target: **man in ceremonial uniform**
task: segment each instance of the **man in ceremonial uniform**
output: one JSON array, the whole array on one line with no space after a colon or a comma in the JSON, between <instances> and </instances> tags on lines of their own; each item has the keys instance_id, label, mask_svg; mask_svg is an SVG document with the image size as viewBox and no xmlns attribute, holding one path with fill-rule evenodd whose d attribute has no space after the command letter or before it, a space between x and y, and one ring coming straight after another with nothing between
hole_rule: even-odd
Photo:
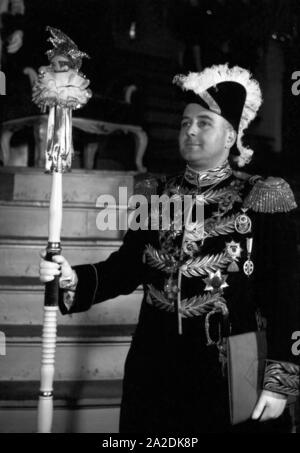
<instances>
[{"instance_id":1,"label":"man in ceremonial uniform","mask_svg":"<svg viewBox=\"0 0 300 453\"><path fill-rule=\"evenodd\" d=\"M141 284L144 288L144 296L138 322L125 365L120 425L121 432L161 433L269 431L284 425L283 421L288 395L297 395L299 383L299 368L292 353L292 335L299 327L299 315L296 303L294 273L297 264L295 231L292 217L296 204L288 183L280 178L264 178L233 170L228 159L233 157L238 167L250 162L252 151L242 145L242 135L250 121L254 119L261 103L261 92L258 84L247 71L241 68L222 65L206 69L202 72L175 77L174 82L182 88L186 101L179 137L180 153L187 164L184 172L176 177L168 180L162 192L174 201L183 200L185 195L191 195L193 201L182 228L178 226L176 208L168 229L128 230L120 249L103 262L72 267L62 256L54 257L53 262L40 261L40 277L42 282L47 282L60 273L60 308L63 313L74 313L87 310L95 304L122 294L130 294ZM268 358L265 365L263 388L252 415L252 421L232 427L230 423L226 371L225 337L258 330L261 318L267 322ZM195 215L197 203L204 205L204 217Z\"/></svg>"}]
</instances>

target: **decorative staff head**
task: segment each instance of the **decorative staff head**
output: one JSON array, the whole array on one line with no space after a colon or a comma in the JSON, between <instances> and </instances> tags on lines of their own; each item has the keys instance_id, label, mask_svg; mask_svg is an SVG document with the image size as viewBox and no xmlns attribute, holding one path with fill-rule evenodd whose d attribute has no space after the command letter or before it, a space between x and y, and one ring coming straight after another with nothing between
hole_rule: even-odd
<instances>
[{"instance_id":1,"label":"decorative staff head","mask_svg":"<svg viewBox=\"0 0 300 453\"><path fill-rule=\"evenodd\" d=\"M91 96L91 91L88 87L90 82L79 70L81 66L83 57L89 57L86 53L80 51L76 45L69 37L59 30L51 27L47 27L52 36L48 39L53 45L53 49L46 51L50 65L39 68L39 74L38 79L33 87L33 102L39 106L44 113L48 107L50 108L48 122L46 158L46 172L63 172L71 168L72 144L72 110L80 108L87 103Z\"/></svg>"},{"instance_id":2,"label":"decorative staff head","mask_svg":"<svg viewBox=\"0 0 300 453\"><path fill-rule=\"evenodd\" d=\"M48 50L46 54L48 57L49 61L57 72L63 72L69 69L75 69L79 70L82 64L82 58L90 58L88 54L79 50L76 44L66 35L58 29L48 26L47 25L46 30L51 32L52 37L47 39L53 44L53 49Z\"/></svg>"},{"instance_id":3,"label":"decorative staff head","mask_svg":"<svg viewBox=\"0 0 300 453\"><path fill-rule=\"evenodd\" d=\"M72 109L78 109L88 102L91 96L91 91L88 89L89 81L83 74L79 72L82 62L82 58L86 57L89 58L86 53L79 51L78 47L69 37L59 30L51 27L47 27L52 36L48 39L53 45L53 49L48 50L46 53L49 59L50 65L40 67L38 79L33 88L33 101L45 112L47 107L58 105L62 107L68 107Z\"/></svg>"}]
</instances>

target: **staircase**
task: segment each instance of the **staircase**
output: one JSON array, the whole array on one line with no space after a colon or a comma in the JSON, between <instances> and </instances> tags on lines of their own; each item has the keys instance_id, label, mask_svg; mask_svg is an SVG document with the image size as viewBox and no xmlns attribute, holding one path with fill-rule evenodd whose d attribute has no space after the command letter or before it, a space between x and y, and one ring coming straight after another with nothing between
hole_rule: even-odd
<instances>
[{"instance_id":1,"label":"staircase","mask_svg":"<svg viewBox=\"0 0 300 453\"><path fill-rule=\"evenodd\" d=\"M37 403L40 377L41 343L44 289L38 279L39 250L44 249L47 242L48 212L51 178L39 169L29 168L6 167L0 169L0 328L6 338L6 355L0 355L0 433L36 432ZM59 314L54 391L54 419L53 432L117 432L124 362L137 318L143 292L138 288L132 295L119 297L95 306L88 312L75 315L63 316ZM121 245L122 231L98 231L96 224L97 215L104 207L96 203L99 195L106 194L117 196L119 186L127 187L128 198L133 193L134 173L76 170L64 176L64 211L61 243L64 255L73 265L103 260ZM112 209L126 209L124 205Z\"/></svg>"}]
</instances>

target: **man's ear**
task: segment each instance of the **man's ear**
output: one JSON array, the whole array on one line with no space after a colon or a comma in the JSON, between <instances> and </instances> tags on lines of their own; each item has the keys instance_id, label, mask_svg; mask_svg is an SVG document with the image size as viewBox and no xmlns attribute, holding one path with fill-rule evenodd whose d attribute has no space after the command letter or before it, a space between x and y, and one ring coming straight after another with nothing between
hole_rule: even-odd
<instances>
[{"instance_id":1,"label":"man's ear","mask_svg":"<svg viewBox=\"0 0 300 453\"><path fill-rule=\"evenodd\" d=\"M236 131L232 128L228 128L227 133L226 145L229 149L233 146L236 141L237 135Z\"/></svg>"}]
</instances>

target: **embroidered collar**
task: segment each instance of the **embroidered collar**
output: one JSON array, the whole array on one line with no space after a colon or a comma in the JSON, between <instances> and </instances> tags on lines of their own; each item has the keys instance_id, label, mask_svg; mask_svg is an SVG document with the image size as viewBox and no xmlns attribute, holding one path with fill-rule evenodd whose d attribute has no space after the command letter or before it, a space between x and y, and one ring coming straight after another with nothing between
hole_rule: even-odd
<instances>
[{"instance_id":1,"label":"embroidered collar","mask_svg":"<svg viewBox=\"0 0 300 453\"><path fill-rule=\"evenodd\" d=\"M192 169L188 164L184 174L184 178L190 183L194 185L202 187L211 185L222 181L230 176L233 172L230 166L228 161L226 160L223 164L217 167L213 168L207 170L199 171Z\"/></svg>"}]
</instances>

